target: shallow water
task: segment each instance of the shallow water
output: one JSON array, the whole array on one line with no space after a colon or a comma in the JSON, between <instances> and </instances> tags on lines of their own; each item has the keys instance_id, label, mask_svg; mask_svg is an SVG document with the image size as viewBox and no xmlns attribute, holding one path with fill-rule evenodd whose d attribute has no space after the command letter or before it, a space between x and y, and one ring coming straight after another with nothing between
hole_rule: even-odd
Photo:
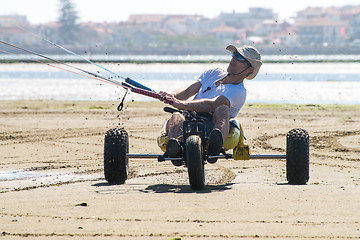
<instances>
[{"instance_id":1,"label":"shallow water","mask_svg":"<svg viewBox=\"0 0 360 240\"><path fill-rule=\"evenodd\" d=\"M47 174L46 173L34 172L30 172L22 170L13 170L9 171L0 171L0 181L16 180L23 179L38 178L47 176Z\"/></svg>"},{"instance_id":2,"label":"shallow water","mask_svg":"<svg viewBox=\"0 0 360 240\"><path fill-rule=\"evenodd\" d=\"M264 64L256 79L244 82L248 92L247 103L298 103L319 104L323 103L340 104L360 104L360 63L283 63L279 64ZM51 67L44 64L0 64L0 100L28 100L32 99L53 100L102 100L119 101L125 92L122 88ZM182 88L195 81L204 70L215 67L227 68L227 64L218 63L206 64L105 64L101 65L124 77L129 77L157 91L161 90L170 92L175 89ZM90 64L71 64L94 73L100 72L103 76L110 77L109 73ZM126 100L151 101L155 99L131 93ZM121 77L116 80L122 81Z\"/></svg>"},{"instance_id":3,"label":"shallow water","mask_svg":"<svg viewBox=\"0 0 360 240\"><path fill-rule=\"evenodd\" d=\"M15 170L9 170L7 171L0 171L0 192L5 192L13 190L18 190L30 188L34 188L52 185L70 183L82 181L87 180L99 179L103 177L102 173L84 174L78 174L71 172L52 172L48 171L44 172L37 171Z\"/></svg>"}]
</instances>

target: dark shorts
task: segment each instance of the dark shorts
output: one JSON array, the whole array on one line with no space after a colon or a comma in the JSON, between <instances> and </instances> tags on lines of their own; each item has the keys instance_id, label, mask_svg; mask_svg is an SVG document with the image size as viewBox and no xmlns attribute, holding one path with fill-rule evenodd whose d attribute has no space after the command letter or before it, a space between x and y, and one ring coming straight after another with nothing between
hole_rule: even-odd
<instances>
[{"instance_id":1,"label":"dark shorts","mask_svg":"<svg viewBox=\"0 0 360 240\"><path fill-rule=\"evenodd\" d=\"M213 117L213 114L215 113L211 112L197 112L198 115L206 119L206 120L211 122Z\"/></svg>"},{"instance_id":2,"label":"dark shorts","mask_svg":"<svg viewBox=\"0 0 360 240\"><path fill-rule=\"evenodd\" d=\"M197 112L197 114L203 118L205 119L203 119L206 123L206 136L208 136L213 128L214 127L214 123L212 122L214 113L212 112Z\"/></svg>"}]
</instances>

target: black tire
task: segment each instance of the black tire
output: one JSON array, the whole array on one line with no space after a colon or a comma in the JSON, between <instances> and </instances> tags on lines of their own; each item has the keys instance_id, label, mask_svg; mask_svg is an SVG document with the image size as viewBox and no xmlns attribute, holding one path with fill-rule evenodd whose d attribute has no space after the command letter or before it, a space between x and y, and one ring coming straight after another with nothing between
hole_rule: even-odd
<instances>
[{"instance_id":1,"label":"black tire","mask_svg":"<svg viewBox=\"0 0 360 240\"><path fill-rule=\"evenodd\" d=\"M107 131L105 135L104 148L104 172L105 178L109 184L123 184L127 178L129 166L129 161L127 155L129 151L129 143L128 136L127 132L123 129L114 128Z\"/></svg>"},{"instance_id":2,"label":"black tire","mask_svg":"<svg viewBox=\"0 0 360 240\"><path fill-rule=\"evenodd\" d=\"M185 154L187 164L189 180L190 185L191 189L196 190L203 190L205 187L205 176L204 169L203 152L202 148L201 139L198 135L192 135L187 138L185 146Z\"/></svg>"},{"instance_id":3,"label":"black tire","mask_svg":"<svg viewBox=\"0 0 360 240\"><path fill-rule=\"evenodd\" d=\"M286 163L286 172L288 183L296 185L306 184L309 179L309 135L307 131L301 128L297 128L289 131L287 135Z\"/></svg>"}]
</instances>

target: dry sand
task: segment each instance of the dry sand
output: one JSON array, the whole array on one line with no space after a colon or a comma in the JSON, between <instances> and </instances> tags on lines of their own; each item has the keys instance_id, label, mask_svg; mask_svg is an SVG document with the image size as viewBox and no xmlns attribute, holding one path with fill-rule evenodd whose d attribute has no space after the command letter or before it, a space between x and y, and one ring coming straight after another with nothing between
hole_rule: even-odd
<instances>
[{"instance_id":1,"label":"dry sand","mask_svg":"<svg viewBox=\"0 0 360 240\"><path fill-rule=\"evenodd\" d=\"M10 173L11 178L0 180L0 238L9 239L29 238L34 239L171 239L175 237L183 239L330 239L360 239L360 106L278 105L245 105L238 117L243 127L253 154L285 154L285 133L296 126L304 128L310 133L310 179L307 185L295 186L286 184L285 160L252 160L246 161L220 160L215 164L205 166L207 184L206 191L194 192L189 188L186 168L173 166L170 162L159 163L154 159L130 159L130 179L123 185L108 185L103 176L103 147L104 133L112 127L125 127L130 136L130 153L162 153L156 144L156 138L164 120L169 116L162 111L163 103L127 103L127 109L118 114L115 103L102 102L4 101L0 101L0 176ZM75 206L80 203L87 203L87 206Z\"/></svg>"}]
</instances>

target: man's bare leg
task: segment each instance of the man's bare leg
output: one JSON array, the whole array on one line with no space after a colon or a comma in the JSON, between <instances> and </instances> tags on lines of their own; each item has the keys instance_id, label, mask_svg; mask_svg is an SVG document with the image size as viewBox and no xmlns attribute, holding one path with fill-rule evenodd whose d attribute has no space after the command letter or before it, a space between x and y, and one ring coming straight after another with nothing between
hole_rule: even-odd
<instances>
[{"instance_id":1,"label":"man's bare leg","mask_svg":"<svg viewBox=\"0 0 360 240\"><path fill-rule=\"evenodd\" d=\"M178 113L173 113L171 118L168 121L166 126L166 130L168 135L168 140L166 148L166 153L167 153L169 157L180 157L182 152L181 142L183 138L182 137L182 130L183 122L185 121L185 117L182 114ZM180 166L184 163L183 162L178 160L171 160L172 164L176 166Z\"/></svg>"},{"instance_id":2,"label":"man's bare leg","mask_svg":"<svg viewBox=\"0 0 360 240\"><path fill-rule=\"evenodd\" d=\"M166 126L166 130L168 134L168 138L170 139L173 138L178 139L181 143L182 139L182 133L183 122L185 121L185 117L180 113L176 113L173 113L171 118L169 119L167 124ZM181 137L179 137L180 135Z\"/></svg>"},{"instance_id":3,"label":"man's bare leg","mask_svg":"<svg viewBox=\"0 0 360 240\"><path fill-rule=\"evenodd\" d=\"M221 105L215 109L213 117L214 128L218 128L221 132L223 137L223 142L225 142L225 138L226 139L229 132L229 118L230 120L229 111L229 107L225 105Z\"/></svg>"},{"instance_id":4,"label":"man's bare leg","mask_svg":"<svg viewBox=\"0 0 360 240\"><path fill-rule=\"evenodd\" d=\"M208 153L209 156L215 156L220 154L223 144L224 143L229 131L229 107L225 105L220 105L222 106L217 107L214 112L213 119L214 127L209 136L209 140ZM212 164L217 162L217 158L209 158L207 161Z\"/></svg>"}]
</instances>

